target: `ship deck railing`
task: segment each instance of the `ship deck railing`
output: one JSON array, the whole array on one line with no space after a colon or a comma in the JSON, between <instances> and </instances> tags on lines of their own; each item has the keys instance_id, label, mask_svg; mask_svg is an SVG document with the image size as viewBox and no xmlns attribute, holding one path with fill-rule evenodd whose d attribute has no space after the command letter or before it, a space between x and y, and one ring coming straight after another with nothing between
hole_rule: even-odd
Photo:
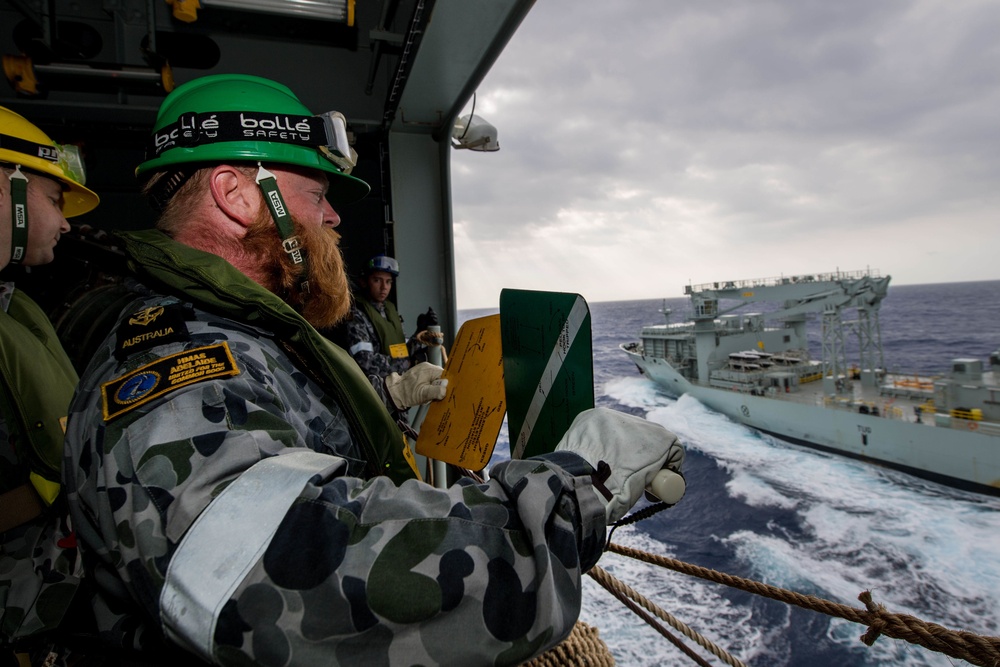
<instances>
[{"instance_id":1,"label":"ship deck railing","mask_svg":"<svg viewBox=\"0 0 1000 667\"><path fill-rule=\"evenodd\" d=\"M784 400L791 400L805 404L812 404L829 408L884 418L912 422L919 422L932 427L974 431L993 436L1000 436L1000 423L985 420L981 412L954 410L949 413L939 412L931 395L911 396L901 395L897 396L883 394L870 387L864 387L856 382L852 384L851 394L843 395L828 395L817 385L804 387L783 396Z\"/></svg>"},{"instance_id":2,"label":"ship deck railing","mask_svg":"<svg viewBox=\"0 0 1000 667\"><path fill-rule=\"evenodd\" d=\"M733 363L728 360L727 365L710 371L710 380L717 377L726 381L744 384L755 384L760 385L764 380L780 376L791 376L796 378L799 384L809 383L821 379L823 375L820 364L809 359L802 359L796 364L772 364L766 367L752 368L753 364L748 364L741 362Z\"/></svg>"},{"instance_id":3,"label":"ship deck railing","mask_svg":"<svg viewBox=\"0 0 1000 667\"><path fill-rule=\"evenodd\" d=\"M694 364L694 357L687 356L679 359L669 354L665 356L657 355L656 358L665 360L671 366L680 373L684 374L683 370L689 366ZM641 342L633 341L621 344L621 348L626 351L640 356L646 359L645 345Z\"/></svg>"},{"instance_id":4,"label":"ship deck railing","mask_svg":"<svg viewBox=\"0 0 1000 667\"><path fill-rule=\"evenodd\" d=\"M942 413L934 413L934 424L939 427L978 432L982 434L994 436L1000 436L1000 424L982 419L981 413L978 418L970 417L962 414L969 411L950 410L950 414Z\"/></svg>"},{"instance_id":5,"label":"ship deck railing","mask_svg":"<svg viewBox=\"0 0 1000 667\"><path fill-rule=\"evenodd\" d=\"M709 384L714 387L754 395L771 397L794 402L895 420L914 422L920 420L932 426L936 425L934 404L930 397L890 396L882 395L873 388L865 388L858 382L852 382L848 393L840 395L828 395L821 383L813 381L822 379L822 373L806 376L787 392L783 392L777 387L762 387L759 381L773 374L765 372L751 373L717 370L712 373Z\"/></svg>"},{"instance_id":6,"label":"ship deck railing","mask_svg":"<svg viewBox=\"0 0 1000 667\"><path fill-rule=\"evenodd\" d=\"M889 419L911 422L919 422L931 427L973 431L1000 438L1000 422L991 421L979 410L952 410L953 414L939 411L934 402L933 384L942 378L938 376L929 377L879 370L878 376L880 381L877 386L865 386L861 381L845 376L840 376L847 383L847 390L840 394L832 395L826 393L826 386L820 382L824 375L816 364L780 367L783 372L798 372L798 382L785 393L777 387L764 387L765 379L774 376L777 366L767 370L741 372L731 368L721 368L711 371L707 385L750 395L771 397L807 405L813 405ZM641 355L644 351L642 343L632 342L622 346ZM671 365L680 371L684 366L675 359L669 358Z\"/></svg>"},{"instance_id":7,"label":"ship deck railing","mask_svg":"<svg viewBox=\"0 0 1000 667\"><path fill-rule=\"evenodd\" d=\"M685 289L686 294L727 289L751 289L801 283L824 282L829 282L841 280L854 280L867 277L880 278L879 271L867 270L843 271L792 276L785 276L727 281L720 281L695 285L688 285Z\"/></svg>"},{"instance_id":8,"label":"ship deck railing","mask_svg":"<svg viewBox=\"0 0 1000 667\"><path fill-rule=\"evenodd\" d=\"M693 322L686 322L682 323L672 323L648 325L642 327L640 331L640 337L661 337L674 335L687 334L694 331L695 326Z\"/></svg>"}]
</instances>

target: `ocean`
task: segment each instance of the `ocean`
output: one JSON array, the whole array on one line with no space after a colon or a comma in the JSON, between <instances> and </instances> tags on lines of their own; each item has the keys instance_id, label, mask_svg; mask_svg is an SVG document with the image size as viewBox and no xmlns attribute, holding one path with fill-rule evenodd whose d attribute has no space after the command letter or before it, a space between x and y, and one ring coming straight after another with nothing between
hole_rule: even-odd
<instances>
[{"instance_id":1,"label":"ocean","mask_svg":"<svg viewBox=\"0 0 1000 667\"><path fill-rule=\"evenodd\" d=\"M684 321L690 305L687 298L591 303L596 404L643 416L675 432L686 445L687 496L675 507L613 534L617 543L861 609L857 596L866 589L891 612L908 614L952 629L990 636L1000 636L1000 499L952 489L898 472L792 445L746 428L686 397L670 399L640 374L617 345L636 339L642 325L661 322L660 307L673 309L672 321ZM752 667L809 665L813 667L872 666L944 666L966 663L903 641L882 637L870 648L859 640L866 627L608 553L598 564L694 629ZM942 375L956 357L986 358L1000 347L1000 281L890 287L880 315L886 366L890 369ZM692 661L586 576L581 620L596 627L621 666L688 666ZM505 423L493 461L510 456ZM498 311L483 309L459 311L460 322ZM723 663L683 637L686 643L713 665Z\"/></svg>"}]
</instances>

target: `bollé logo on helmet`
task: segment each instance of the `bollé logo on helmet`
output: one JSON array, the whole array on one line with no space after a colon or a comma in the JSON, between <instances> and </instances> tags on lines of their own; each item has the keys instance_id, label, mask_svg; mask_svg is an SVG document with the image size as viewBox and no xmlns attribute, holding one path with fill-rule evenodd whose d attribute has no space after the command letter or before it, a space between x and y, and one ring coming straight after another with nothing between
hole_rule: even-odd
<instances>
[{"instance_id":1,"label":"boll\u00e9 logo on helmet","mask_svg":"<svg viewBox=\"0 0 1000 667\"><path fill-rule=\"evenodd\" d=\"M192 143L199 135L210 139L218 136L219 122L215 114L206 115L202 117L194 114L182 114L179 118L177 123L169 126L153 135L153 142L157 154L168 148L178 145L186 145Z\"/></svg>"},{"instance_id":2,"label":"boll\u00e9 logo on helmet","mask_svg":"<svg viewBox=\"0 0 1000 667\"><path fill-rule=\"evenodd\" d=\"M243 129L243 136L249 138L276 138L306 141L310 140L311 127L307 120L300 116L294 117L278 115L263 117L256 117L242 113L240 113L240 124Z\"/></svg>"},{"instance_id":3,"label":"boll\u00e9 logo on helmet","mask_svg":"<svg viewBox=\"0 0 1000 667\"><path fill-rule=\"evenodd\" d=\"M177 147L191 147L207 143L237 141L244 139L271 140L309 145L315 129L309 117L266 113L242 112L199 113L181 114L176 122L162 128L153 134L153 148L157 156L167 149Z\"/></svg>"}]
</instances>

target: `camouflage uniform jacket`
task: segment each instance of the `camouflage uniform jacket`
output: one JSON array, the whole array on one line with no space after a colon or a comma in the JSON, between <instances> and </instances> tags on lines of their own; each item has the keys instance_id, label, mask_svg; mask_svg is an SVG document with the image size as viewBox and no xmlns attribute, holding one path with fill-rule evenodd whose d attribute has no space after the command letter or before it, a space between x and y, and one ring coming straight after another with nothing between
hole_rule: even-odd
<instances>
[{"instance_id":1,"label":"camouflage uniform jacket","mask_svg":"<svg viewBox=\"0 0 1000 667\"><path fill-rule=\"evenodd\" d=\"M353 427L354 402L336 403L265 327L218 316L187 304L182 293L153 294L128 309L129 314L162 307L187 329L182 337L140 340L124 355L121 337L111 336L85 372L71 408L63 475L85 564L108 607L121 614L107 636L120 641L160 632L217 664L485 665L518 663L557 643L569 633L579 613L581 574L595 563L604 544L604 511L590 481L591 468L577 455L565 452L497 465L488 484L462 481L443 491L411 479L398 485L385 476L371 477ZM198 534L200 524L220 512L228 493L265 464L310 451L322 453L323 466L302 485L264 487L257 502L240 505L224 524L235 528L207 546L204 558L192 557L186 534ZM215 345L227 348L239 373L201 378L105 417L105 404L126 386L144 391L134 372L168 358L177 367ZM206 645L167 612L173 581L182 575L206 582L232 558L247 556L247 564L226 594L210 610ZM278 495L287 497L272 530L260 541L250 538ZM173 254L214 274L228 264L192 250ZM147 234L126 241L129 253L149 239L173 252L169 242ZM210 355L225 368L230 364L215 350Z\"/></svg>"},{"instance_id":2,"label":"camouflage uniform jacket","mask_svg":"<svg viewBox=\"0 0 1000 667\"><path fill-rule=\"evenodd\" d=\"M0 359L0 513L0 606L0 645L37 643L59 626L77 591L81 569L62 503L45 508L29 481L29 472L50 473L52 461L42 460L49 452L45 445L58 446L54 456L59 460L63 433L58 418L64 418L76 381L76 374L57 340L55 332L39 307L21 292L15 298L13 283L0 283L0 325L3 329ZM41 450L34 452L26 429L36 429L31 435ZM38 482L54 495L57 488L38 477ZM14 506L25 508L15 514Z\"/></svg>"}]
</instances>

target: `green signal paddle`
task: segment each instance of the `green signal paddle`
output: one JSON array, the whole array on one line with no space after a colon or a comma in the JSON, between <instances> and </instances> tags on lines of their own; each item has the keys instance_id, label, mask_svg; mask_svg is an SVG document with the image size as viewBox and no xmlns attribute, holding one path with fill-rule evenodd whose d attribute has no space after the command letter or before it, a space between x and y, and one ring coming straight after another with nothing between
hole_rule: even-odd
<instances>
[{"instance_id":1,"label":"green signal paddle","mask_svg":"<svg viewBox=\"0 0 1000 667\"><path fill-rule=\"evenodd\" d=\"M580 295L567 293L505 289L500 294L500 321L511 458L519 459L553 451L578 413L594 407L593 352L590 313L586 302Z\"/></svg>"}]
</instances>

